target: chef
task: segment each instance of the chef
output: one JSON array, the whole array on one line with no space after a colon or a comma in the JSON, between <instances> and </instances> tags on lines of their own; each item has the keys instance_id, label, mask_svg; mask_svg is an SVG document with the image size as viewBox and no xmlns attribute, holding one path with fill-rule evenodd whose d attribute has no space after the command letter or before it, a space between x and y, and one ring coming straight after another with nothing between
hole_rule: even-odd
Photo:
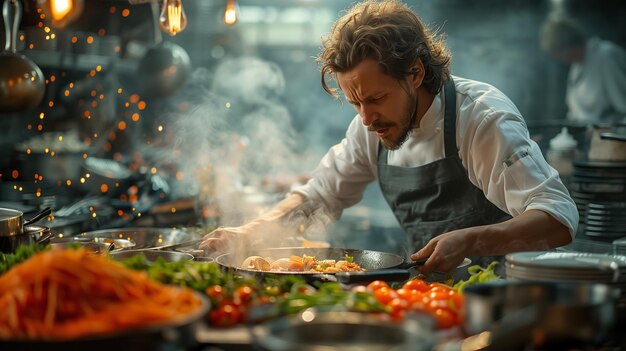
<instances>
[{"instance_id":1,"label":"chef","mask_svg":"<svg viewBox=\"0 0 626 351\"><path fill-rule=\"evenodd\" d=\"M607 123L626 122L626 50L611 42L594 37L588 37L577 22L567 17L551 17L544 24L541 34L541 45L543 49L556 59L571 66L568 75L566 95L566 102L568 109L568 119L579 122Z\"/></svg>"},{"instance_id":2,"label":"chef","mask_svg":"<svg viewBox=\"0 0 626 351\"><path fill-rule=\"evenodd\" d=\"M335 97L339 91L357 112L348 128L344 139L330 149L313 172L309 183L297 189L270 211L241 227L219 228L205 237L201 247L219 249L230 239L241 240L266 231L275 223L289 217L294 211L320 206L337 219L342 210L359 202L366 186L373 181L379 182L383 194L413 245L411 259L428 258L421 272L449 271L461 263L465 257L500 255L515 251L542 250L565 245L572 240L578 220L576 207L555 170L546 163L538 146L530 139L524 119L513 103L501 92L491 85L450 75L450 56L443 41L429 31L415 13L399 1L367 1L355 5L335 23L331 32L324 40L320 56L322 86ZM337 83L338 90L331 88L331 79Z\"/></svg>"}]
</instances>

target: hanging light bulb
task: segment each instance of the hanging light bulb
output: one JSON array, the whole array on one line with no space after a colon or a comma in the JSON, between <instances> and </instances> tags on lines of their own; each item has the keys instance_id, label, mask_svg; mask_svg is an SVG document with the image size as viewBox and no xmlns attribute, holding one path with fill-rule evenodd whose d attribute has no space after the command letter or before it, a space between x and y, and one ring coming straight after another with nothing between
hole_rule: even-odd
<instances>
[{"instance_id":1,"label":"hanging light bulb","mask_svg":"<svg viewBox=\"0 0 626 351\"><path fill-rule=\"evenodd\" d=\"M39 2L44 11L51 20L53 26L59 28L64 28L69 23L76 19L82 13L83 5L83 0L39 0Z\"/></svg>"},{"instance_id":2,"label":"hanging light bulb","mask_svg":"<svg viewBox=\"0 0 626 351\"><path fill-rule=\"evenodd\" d=\"M237 7L236 0L227 0L226 8L224 14L224 23L228 25L232 25L236 23L238 18Z\"/></svg>"},{"instance_id":3,"label":"hanging light bulb","mask_svg":"<svg viewBox=\"0 0 626 351\"><path fill-rule=\"evenodd\" d=\"M187 24L187 18L183 8L181 0L163 0L163 4L159 19L159 23L161 28L164 32L169 34L173 36L184 30Z\"/></svg>"}]
</instances>

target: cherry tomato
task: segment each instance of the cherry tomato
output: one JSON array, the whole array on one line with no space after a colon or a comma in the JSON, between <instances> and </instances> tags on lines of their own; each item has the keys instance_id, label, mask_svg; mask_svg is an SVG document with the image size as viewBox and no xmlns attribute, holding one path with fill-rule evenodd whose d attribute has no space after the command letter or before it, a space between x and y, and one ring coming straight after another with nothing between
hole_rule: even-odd
<instances>
[{"instance_id":1,"label":"cherry tomato","mask_svg":"<svg viewBox=\"0 0 626 351\"><path fill-rule=\"evenodd\" d=\"M376 289L373 293L377 300L382 304L386 305L392 300L399 297L395 290L392 289L388 287L382 287L377 290Z\"/></svg>"},{"instance_id":2,"label":"cherry tomato","mask_svg":"<svg viewBox=\"0 0 626 351\"><path fill-rule=\"evenodd\" d=\"M376 280L367 285L367 288L371 290L371 291L375 291L383 287L389 288L389 284L384 281L378 280Z\"/></svg>"},{"instance_id":3,"label":"cherry tomato","mask_svg":"<svg viewBox=\"0 0 626 351\"><path fill-rule=\"evenodd\" d=\"M448 293L449 299L448 301L451 306L450 307L453 311L458 312L460 311L463 305L463 296L454 290L452 290Z\"/></svg>"},{"instance_id":4,"label":"cherry tomato","mask_svg":"<svg viewBox=\"0 0 626 351\"><path fill-rule=\"evenodd\" d=\"M451 287L444 284L438 283L431 283L430 287L430 291L443 291L447 292L454 289L451 288Z\"/></svg>"},{"instance_id":5,"label":"cherry tomato","mask_svg":"<svg viewBox=\"0 0 626 351\"><path fill-rule=\"evenodd\" d=\"M233 326L240 322L242 318L242 314L236 306L231 304L226 304L218 306L216 309L211 310L209 314L209 321L211 325L219 327L226 327Z\"/></svg>"},{"instance_id":6,"label":"cherry tomato","mask_svg":"<svg viewBox=\"0 0 626 351\"><path fill-rule=\"evenodd\" d=\"M420 291L416 290L409 290L402 288L396 291L398 295L409 303L409 304L421 299L422 294Z\"/></svg>"},{"instance_id":7,"label":"cherry tomato","mask_svg":"<svg viewBox=\"0 0 626 351\"><path fill-rule=\"evenodd\" d=\"M217 303L221 301L225 298L225 292L223 287L219 285L213 285L209 287L205 290L205 294L210 298L213 303Z\"/></svg>"},{"instance_id":8,"label":"cherry tomato","mask_svg":"<svg viewBox=\"0 0 626 351\"><path fill-rule=\"evenodd\" d=\"M253 297L254 291L251 287L245 285L236 289L233 296L235 301L239 302L241 304L245 305L249 304Z\"/></svg>"},{"instance_id":9,"label":"cherry tomato","mask_svg":"<svg viewBox=\"0 0 626 351\"><path fill-rule=\"evenodd\" d=\"M404 289L411 290L416 290L422 292L424 292L430 289L430 288L429 284L425 282L421 279L414 279L406 282L403 286Z\"/></svg>"},{"instance_id":10,"label":"cherry tomato","mask_svg":"<svg viewBox=\"0 0 626 351\"><path fill-rule=\"evenodd\" d=\"M408 307L408 305L407 301L401 298L394 298L386 305L390 308L390 312L389 312L391 317L397 320L403 318L405 314Z\"/></svg>"},{"instance_id":11,"label":"cherry tomato","mask_svg":"<svg viewBox=\"0 0 626 351\"><path fill-rule=\"evenodd\" d=\"M442 300L434 299L429 302L429 303L425 305L425 310L432 312L434 312L439 309L444 309L449 310L451 313L452 311L448 302L448 300Z\"/></svg>"},{"instance_id":12,"label":"cherry tomato","mask_svg":"<svg viewBox=\"0 0 626 351\"><path fill-rule=\"evenodd\" d=\"M436 309L433 313L437 323L437 328L442 329L452 327L458 323L458 318L454 313L449 310L445 309Z\"/></svg>"},{"instance_id":13,"label":"cherry tomato","mask_svg":"<svg viewBox=\"0 0 626 351\"><path fill-rule=\"evenodd\" d=\"M431 299L436 300L448 300L449 298L449 293L448 291L434 290L436 291L431 290L426 293Z\"/></svg>"}]
</instances>

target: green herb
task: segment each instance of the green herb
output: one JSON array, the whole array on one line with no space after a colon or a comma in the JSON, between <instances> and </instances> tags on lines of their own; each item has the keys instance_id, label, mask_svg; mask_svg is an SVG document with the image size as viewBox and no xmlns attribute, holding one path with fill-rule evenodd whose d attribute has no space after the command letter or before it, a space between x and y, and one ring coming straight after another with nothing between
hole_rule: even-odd
<instances>
[{"instance_id":1,"label":"green herb","mask_svg":"<svg viewBox=\"0 0 626 351\"><path fill-rule=\"evenodd\" d=\"M347 261L349 263L354 263L354 257L352 256L350 256L346 254L345 257L345 261Z\"/></svg>"},{"instance_id":2,"label":"green herb","mask_svg":"<svg viewBox=\"0 0 626 351\"><path fill-rule=\"evenodd\" d=\"M497 261L493 261L485 268L478 265L475 265L468 267L468 272L471 276L466 280L457 282L452 288L461 293L466 286L479 283L500 279L501 277L495 274L494 270L498 263Z\"/></svg>"},{"instance_id":3,"label":"green herb","mask_svg":"<svg viewBox=\"0 0 626 351\"><path fill-rule=\"evenodd\" d=\"M18 247L14 253L0 253L0 275L6 272L14 266L28 259L38 253L47 250L51 247L49 246L43 246L36 244L32 244L30 245L23 245Z\"/></svg>"}]
</instances>

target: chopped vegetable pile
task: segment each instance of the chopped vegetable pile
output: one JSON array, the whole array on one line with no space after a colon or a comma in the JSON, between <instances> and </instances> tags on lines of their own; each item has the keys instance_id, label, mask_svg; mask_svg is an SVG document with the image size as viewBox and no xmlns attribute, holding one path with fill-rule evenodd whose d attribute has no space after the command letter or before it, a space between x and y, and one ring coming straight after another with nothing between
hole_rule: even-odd
<instances>
[{"instance_id":1,"label":"chopped vegetable pile","mask_svg":"<svg viewBox=\"0 0 626 351\"><path fill-rule=\"evenodd\" d=\"M478 265L475 265L468 267L468 272L471 276L466 280L457 282L453 287L456 291L462 294L463 289L467 286L473 284L482 283L494 280L500 279L501 277L495 274L495 268L498 264L498 261L493 261L485 268Z\"/></svg>"}]
</instances>

